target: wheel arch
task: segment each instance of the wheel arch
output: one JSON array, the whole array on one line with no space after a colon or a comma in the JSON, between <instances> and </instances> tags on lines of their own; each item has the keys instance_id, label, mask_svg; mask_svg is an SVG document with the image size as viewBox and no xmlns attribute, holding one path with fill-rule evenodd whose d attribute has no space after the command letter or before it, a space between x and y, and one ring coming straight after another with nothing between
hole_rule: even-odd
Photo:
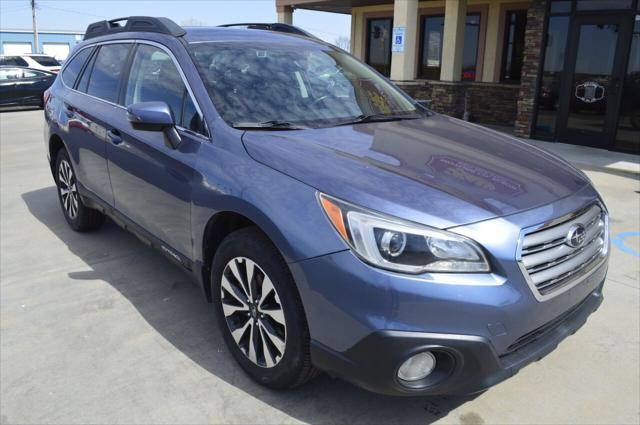
<instances>
[{"instance_id":1,"label":"wheel arch","mask_svg":"<svg viewBox=\"0 0 640 425\"><path fill-rule=\"evenodd\" d=\"M58 135L54 133L49 138L48 146L49 164L53 174L54 172L55 163L58 152L62 149L68 150L62 138Z\"/></svg>"},{"instance_id":2,"label":"wheel arch","mask_svg":"<svg viewBox=\"0 0 640 425\"><path fill-rule=\"evenodd\" d=\"M244 205L244 208L229 208L217 212L210 217L204 227L200 249L200 253L197 257L202 261L201 276L204 291L208 301L212 301L210 283L210 266L217 250L224 238L233 232L246 227L255 227L263 233L272 243L287 263L292 259L292 249L288 242L273 222L252 206ZM240 201L245 205L245 201Z\"/></svg>"}]
</instances>

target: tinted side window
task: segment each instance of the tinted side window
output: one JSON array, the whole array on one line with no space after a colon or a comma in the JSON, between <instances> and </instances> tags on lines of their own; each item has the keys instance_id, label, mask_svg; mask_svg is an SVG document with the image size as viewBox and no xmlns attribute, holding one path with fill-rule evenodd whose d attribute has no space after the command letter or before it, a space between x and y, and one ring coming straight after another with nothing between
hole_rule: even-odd
<instances>
[{"instance_id":1,"label":"tinted side window","mask_svg":"<svg viewBox=\"0 0 640 425\"><path fill-rule=\"evenodd\" d=\"M48 56L31 56L32 59L38 63L43 66L49 66L51 67L60 66L60 64L55 58Z\"/></svg>"},{"instance_id":2,"label":"tinted side window","mask_svg":"<svg viewBox=\"0 0 640 425\"><path fill-rule=\"evenodd\" d=\"M172 110L176 123L180 123L182 112L183 96L186 90L183 81L170 56L164 51L156 47L148 45L140 45L136 51L132 64L125 99L125 105L141 102L156 101L165 101Z\"/></svg>"},{"instance_id":3,"label":"tinted side window","mask_svg":"<svg viewBox=\"0 0 640 425\"><path fill-rule=\"evenodd\" d=\"M0 68L0 82L7 82L7 80L11 80L11 81L20 79L22 75L22 69L16 68Z\"/></svg>"},{"instance_id":4,"label":"tinted side window","mask_svg":"<svg viewBox=\"0 0 640 425\"><path fill-rule=\"evenodd\" d=\"M185 90L184 95L184 104L183 108L182 117L179 123L180 126L187 129L202 134L206 136L207 134L205 127L204 127L202 119L195 106L189 93Z\"/></svg>"},{"instance_id":5,"label":"tinted side window","mask_svg":"<svg viewBox=\"0 0 640 425\"><path fill-rule=\"evenodd\" d=\"M84 63L89 56L91 52L92 48L86 48L73 57L73 58L67 65L62 73L62 79L65 84L69 87L73 87L73 86L78 75L81 70Z\"/></svg>"},{"instance_id":6,"label":"tinted side window","mask_svg":"<svg viewBox=\"0 0 640 425\"><path fill-rule=\"evenodd\" d=\"M27 79L45 77L50 74L48 74L44 72L28 69L30 70L24 70L23 74L23 78Z\"/></svg>"},{"instance_id":7,"label":"tinted side window","mask_svg":"<svg viewBox=\"0 0 640 425\"><path fill-rule=\"evenodd\" d=\"M28 63L22 58L18 56L5 56L2 60L1 64L3 65L12 66L16 66L27 67Z\"/></svg>"},{"instance_id":8,"label":"tinted side window","mask_svg":"<svg viewBox=\"0 0 640 425\"><path fill-rule=\"evenodd\" d=\"M81 92L86 93L87 91L89 80L95 61L96 55L93 55L89 60L77 84L76 90Z\"/></svg>"},{"instance_id":9,"label":"tinted side window","mask_svg":"<svg viewBox=\"0 0 640 425\"><path fill-rule=\"evenodd\" d=\"M126 60L131 44L108 44L100 47L89 80L87 91L88 94L111 102L116 103L118 98L118 89L121 76L126 65Z\"/></svg>"}]
</instances>

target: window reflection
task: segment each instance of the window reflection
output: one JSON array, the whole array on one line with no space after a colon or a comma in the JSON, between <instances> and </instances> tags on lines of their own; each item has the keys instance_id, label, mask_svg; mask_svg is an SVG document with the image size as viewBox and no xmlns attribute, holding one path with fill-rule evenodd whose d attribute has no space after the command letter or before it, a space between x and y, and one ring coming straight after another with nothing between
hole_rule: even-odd
<instances>
[{"instance_id":1,"label":"window reflection","mask_svg":"<svg viewBox=\"0 0 640 425\"><path fill-rule=\"evenodd\" d=\"M368 19L367 52L366 62L380 73L386 76L390 76L391 58L391 42L392 18L383 18L379 19Z\"/></svg>"},{"instance_id":2,"label":"window reflection","mask_svg":"<svg viewBox=\"0 0 640 425\"><path fill-rule=\"evenodd\" d=\"M250 48L241 42L206 42L190 44L190 48L216 109L227 123L234 125L240 123L258 123L275 120L315 127L334 125L362 115L409 115L418 113L414 104L386 80L354 58L338 49L313 43L254 43Z\"/></svg>"},{"instance_id":3,"label":"window reflection","mask_svg":"<svg viewBox=\"0 0 640 425\"><path fill-rule=\"evenodd\" d=\"M577 11L592 10L615 9L626 9L630 8L632 4L632 0L577 0L576 7Z\"/></svg>"},{"instance_id":4,"label":"window reflection","mask_svg":"<svg viewBox=\"0 0 640 425\"><path fill-rule=\"evenodd\" d=\"M607 110L609 94L611 90L612 74L619 29L617 24L586 24L580 26L578 49L572 86L572 94L570 101L567 128L582 131L603 132L605 124L605 115ZM599 52L598 60L594 60L593 51Z\"/></svg>"},{"instance_id":5,"label":"window reflection","mask_svg":"<svg viewBox=\"0 0 640 425\"><path fill-rule=\"evenodd\" d=\"M525 32L526 28L527 10L519 10L517 11L508 11L506 15L506 25L504 39L504 44L501 80L504 82L511 82L516 83L520 82L524 53Z\"/></svg>"},{"instance_id":6,"label":"window reflection","mask_svg":"<svg viewBox=\"0 0 640 425\"><path fill-rule=\"evenodd\" d=\"M443 41L444 16L440 15L429 15L423 17L422 28L422 36L421 57L419 73L420 78L439 80L440 78ZM466 21L464 35L464 39L462 71L461 78L465 81L475 81L477 69L477 58L481 19L480 14L476 13L466 15Z\"/></svg>"},{"instance_id":7,"label":"window reflection","mask_svg":"<svg viewBox=\"0 0 640 425\"><path fill-rule=\"evenodd\" d=\"M569 16L556 16L549 19L547 38L547 42L545 53L542 79L540 89L538 96L538 112L536 126L535 130L538 135L547 136L551 136L555 133L556 121L556 116L559 105L559 97L561 77L563 69L569 23Z\"/></svg>"}]
</instances>

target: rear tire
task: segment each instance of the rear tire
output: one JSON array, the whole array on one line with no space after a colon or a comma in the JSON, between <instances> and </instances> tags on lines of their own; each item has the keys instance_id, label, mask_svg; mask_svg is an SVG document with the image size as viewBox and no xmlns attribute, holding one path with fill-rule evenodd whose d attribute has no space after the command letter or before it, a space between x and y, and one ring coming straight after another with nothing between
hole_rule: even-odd
<instances>
[{"instance_id":1,"label":"rear tire","mask_svg":"<svg viewBox=\"0 0 640 425\"><path fill-rule=\"evenodd\" d=\"M78 191L76 175L71 161L65 149L60 149L57 154L56 161L54 178L55 178L59 201L65 218L72 229L79 232L86 232L95 230L101 227L105 220L105 215L99 211L88 207L84 205Z\"/></svg>"},{"instance_id":2,"label":"rear tire","mask_svg":"<svg viewBox=\"0 0 640 425\"><path fill-rule=\"evenodd\" d=\"M309 333L303 308L295 283L285 262L272 242L255 226L233 232L224 239L216 253L212 263L211 286L213 302L220 329L232 354L243 370L258 383L274 389L289 389L300 385L316 376L318 372L311 364L309 341Z\"/></svg>"}]
</instances>

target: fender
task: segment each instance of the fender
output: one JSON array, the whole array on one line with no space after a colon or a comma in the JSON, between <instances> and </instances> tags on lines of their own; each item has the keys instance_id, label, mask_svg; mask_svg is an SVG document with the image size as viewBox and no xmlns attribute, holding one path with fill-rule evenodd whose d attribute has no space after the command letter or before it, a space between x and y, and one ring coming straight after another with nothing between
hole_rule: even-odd
<instances>
[{"instance_id":1,"label":"fender","mask_svg":"<svg viewBox=\"0 0 640 425\"><path fill-rule=\"evenodd\" d=\"M204 239L205 231L210 223L221 214L230 212L241 215L255 223L270 239L281 253L287 263L293 262L297 258L296 251L287 240L276 224L259 209L249 202L243 199L229 195L223 195L212 198L205 207L209 212L216 211L205 220L202 220L197 217L193 217L192 226L192 234L194 238L194 260L201 263L204 262Z\"/></svg>"}]
</instances>

